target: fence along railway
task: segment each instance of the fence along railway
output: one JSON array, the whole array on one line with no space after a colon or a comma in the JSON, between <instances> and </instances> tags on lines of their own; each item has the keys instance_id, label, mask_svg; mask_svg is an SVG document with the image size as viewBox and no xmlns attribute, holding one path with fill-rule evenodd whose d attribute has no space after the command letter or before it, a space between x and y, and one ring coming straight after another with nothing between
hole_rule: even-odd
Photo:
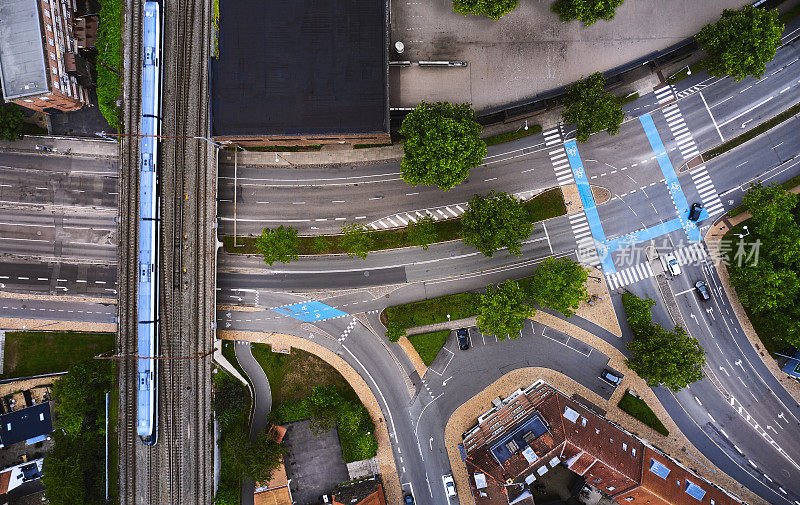
<instances>
[{"instance_id":1,"label":"fence along railway","mask_svg":"<svg viewBox=\"0 0 800 505\"><path fill-rule=\"evenodd\" d=\"M160 339L157 379L158 383L157 414L158 438L155 445L144 445L137 434L137 359L118 359L120 396L119 433L120 504L205 504L213 502L213 457L214 443L210 412L211 362L214 280L213 234L216 209L214 153L210 145L195 138L209 135L208 72L211 8L210 0L174 0L161 2L162 30L162 123L159 160L161 196L160 207L161 219L158 300ZM127 0L125 7L123 94L123 133L120 137L120 211L118 355L137 357L137 322L138 231L140 138L143 1Z\"/></svg>"}]
</instances>

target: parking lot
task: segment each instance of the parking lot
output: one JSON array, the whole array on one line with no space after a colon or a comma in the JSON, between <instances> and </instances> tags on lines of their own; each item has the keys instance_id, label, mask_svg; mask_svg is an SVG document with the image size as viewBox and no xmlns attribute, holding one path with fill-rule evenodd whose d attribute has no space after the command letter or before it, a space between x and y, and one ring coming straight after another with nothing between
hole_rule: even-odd
<instances>
[{"instance_id":1,"label":"parking lot","mask_svg":"<svg viewBox=\"0 0 800 505\"><path fill-rule=\"evenodd\" d=\"M494 335L482 334L475 326L468 328L470 347L466 350L460 350L455 331L451 332L444 345L426 373L423 381L433 394L441 387L448 390L452 387L469 391L472 396L510 370L526 367L545 367L564 373L606 399L611 397L616 387L600 379L602 372L608 367L609 357L585 343L559 331L532 320L526 320L517 338L501 339ZM492 367L486 367L484 363L493 363Z\"/></svg>"}]
</instances>

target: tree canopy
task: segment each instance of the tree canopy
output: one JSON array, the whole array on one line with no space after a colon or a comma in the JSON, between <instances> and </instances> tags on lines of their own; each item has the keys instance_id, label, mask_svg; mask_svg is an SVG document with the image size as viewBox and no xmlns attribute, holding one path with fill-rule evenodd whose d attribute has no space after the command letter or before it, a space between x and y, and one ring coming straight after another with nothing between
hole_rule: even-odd
<instances>
[{"instance_id":1,"label":"tree canopy","mask_svg":"<svg viewBox=\"0 0 800 505\"><path fill-rule=\"evenodd\" d=\"M0 139L8 141L15 141L22 137L23 121L23 115L18 106L14 104L9 103L5 104L0 104Z\"/></svg>"},{"instance_id":2,"label":"tree canopy","mask_svg":"<svg viewBox=\"0 0 800 505\"><path fill-rule=\"evenodd\" d=\"M53 449L45 456L42 481L46 489L48 502L55 505L71 505L76 503L101 505L105 503L104 473L105 407L105 393L111 390L113 383L113 364L108 360L89 359L73 366L66 375L54 382L52 389L56 415L54 420ZM116 440L112 434L110 440Z\"/></svg>"},{"instance_id":3,"label":"tree canopy","mask_svg":"<svg viewBox=\"0 0 800 505\"><path fill-rule=\"evenodd\" d=\"M415 222L408 227L408 236L411 243L416 246L421 246L424 250L428 250L430 244L436 242L438 237L436 231L435 222L429 214Z\"/></svg>"},{"instance_id":4,"label":"tree canopy","mask_svg":"<svg viewBox=\"0 0 800 505\"><path fill-rule=\"evenodd\" d=\"M663 384L676 392L691 383L702 379L704 375L702 368L705 363L705 353L697 340L689 335L682 327L677 326L672 330L668 330L652 322L650 312L653 304L652 300L642 300L630 293L625 293L622 298L625 309L634 337L627 347L632 354L632 358L626 361L627 366L645 380L650 387Z\"/></svg>"},{"instance_id":5,"label":"tree canopy","mask_svg":"<svg viewBox=\"0 0 800 505\"><path fill-rule=\"evenodd\" d=\"M777 10L770 10L746 5L737 10L729 9L724 10L721 19L715 23L704 26L695 39L706 52L705 69L712 75L720 77L732 76L737 82L748 76L760 77L765 73L765 64L772 60L780 44L784 26L780 21Z\"/></svg>"},{"instance_id":6,"label":"tree canopy","mask_svg":"<svg viewBox=\"0 0 800 505\"><path fill-rule=\"evenodd\" d=\"M504 15L514 10L518 4L518 0L453 0L453 7L455 11L465 15L486 15L492 19L498 19Z\"/></svg>"},{"instance_id":7,"label":"tree canopy","mask_svg":"<svg viewBox=\"0 0 800 505\"><path fill-rule=\"evenodd\" d=\"M270 439L267 431L262 431L254 442L250 442L248 432L243 429L232 430L232 431L221 440L221 450L224 454L225 460L231 466L230 470L240 476L249 478L257 482L268 482L273 471L279 466L283 452L283 447Z\"/></svg>"},{"instance_id":8,"label":"tree canopy","mask_svg":"<svg viewBox=\"0 0 800 505\"><path fill-rule=\"evenodd\" d=\"M545 307L561 312L566 317L572 316L582 300L586 299L588 295L586 284L588 277L587 271L578 263L566 257L557 260L549 256L538 268L534 274L522 286L529 299Z\"/></svg>"},{"instance_id":9,"label":"tree canopy","mask_svg":"<svg viewBox=\"0 0 800 505\"><path fill-rule=\"evenodd\" d=\"M435 186L447 190L458 184L468 177L470 169L480 165L486 153L486 146L480 135L482 128L475 120L475 115L469 104L451 104L447 102L432 104L422 102L417 108L406 116L399 131L405 138L403 145L404 155L401 165L403 179L409 184Z\"/></svg>"},{"instance_id":10,"label":"tree canopy","mask_svg":"<svg viewBox=\"0 0 800 505\"><path fill-rule=\"evenodd\" d=\"M746 309L760 337L771 351L780 351L788 346L800 347L800 203L799 196L779 187L754 184L744 198L744 205L754 217L747 222L750 233L745 237L722 243L723 251L728 255L731 283L735 289L739 300Z\"/></svg>"},{"instance_id":11,"label":"tree canopy","mask_svg":"<svg viewBox=\"0 0 800 505\"><path fill-rule=\"evenodd\" d=\"M263 256L266 264L272 266L275 261L279 261L283 263L287 263L294 261L298 258L298 248L299 242L297 230L282 225L275 229L264 228L261 235L256 239L256 247Z\"/></svg>"},{"instance_id":12,"label":"tree canopy","mask_svg":"<svg viewBox=\"0 0 800 505\"><path fill-rule=\"evenodd\" d=\"M561 116L565 122L577 124L576 139L581 143L586 142L591 134L604 130L611 135L616 135L624 118L624 113L616 98L604 89L605 80L602 74L597 72L583 80L570 85L567 89L563 104L565 109Z\"/></svg>"},{"instance_id":13,"label":"tree canopy","mask_svg":"<svg viewBox=\"0 0 800 505\"><path fill-rule=\"evenodd\" d=\"M515 281L507 280L495 288L488 286L484 294L480 295L477 322L477 326L480 332L486 334L493 334L502 340L507 334L513 338L517 338L525 320L534 313L534 309L527 304L522 290Z\"/></svg>"},{"instance_id":14,"label":"tree canopy","mask_svg":"<svg viewBox=\"0 0 800 505\"><path fill-rule=\"evenodd\" d=\"M622 5L625 0L558 0L551 6L551 10L558 15L561 21L568 22L575 20L580 20L587 26L591 25L599 19L610 20L614 18L616 8Z\"/></svg>"},{"instance_id":15,"label":"tree canopy","mask_svg":"<svg viewBox=\"0 0 800 505\"><path fill-rule=\"evenodd\" d=\"M373 247L374 240L372 236L364 226L353 223L342 225L342 235L339 242L340 246L345 250L350 257L365 259L368 253Z\"/></svg>"},{"instance_id":16,"label":"tree canopy","mask_svg":"<svg viewBox=\"0 0 800 505\"><path fill-rule=\"evenodd\" d=\"M505 192L497 193L493 191L487 196L475 195L468 203L468 207L461 219L463 242L474 247L487 257L491 257L498 250L504 247L508 249L509 253L516 256L520 255L521 241L529 237L533 229L533 225L530 221L527 213L520 202Z\"/></svg>"}]
</instances>

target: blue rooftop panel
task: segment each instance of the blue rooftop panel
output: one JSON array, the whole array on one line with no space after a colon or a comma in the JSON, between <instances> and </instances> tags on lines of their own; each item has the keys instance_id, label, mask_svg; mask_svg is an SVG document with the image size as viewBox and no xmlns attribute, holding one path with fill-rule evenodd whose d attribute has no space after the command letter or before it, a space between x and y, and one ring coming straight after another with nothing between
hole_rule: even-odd
<instances>
[{"instance_id":1,"label":"blue rooftop panel","mask_svg":"<svg viewBox=\"0 0 800 505\"><path fill-rule=\"evenodd\" d=\"M547 428L537 413L525 421L517 428L501 437L490 449L496 460L501 464L508 460L516 451L510 451L506 445L513 440L517 444L518 450L522 450L529 445L524 439L523 435L528 432L532 432L535 439L547 432Z\"/></svg>"},{"instance_id":2,"label":"blue rooftop panel","mask_svg":"<svg viewBox=\"0 0 800 505\"><path fill-rule=\"evenodd\" d=\"M651 459L651 461L649 469L650 471L665 480L669 474L671 470L661 463L655 459Z\"/></svg>"},{"instance_id":3,"label":"blue rooftop panel","mask_svg":"<svg viewBox=\"0 0 800 505\"><path fill-rule=\"evenodd\" d=\"M697 485L687 479L685 482L685 492L691 496L701 502L706 492L706 491L701 488Z\"/></svg>"}]
</instances>

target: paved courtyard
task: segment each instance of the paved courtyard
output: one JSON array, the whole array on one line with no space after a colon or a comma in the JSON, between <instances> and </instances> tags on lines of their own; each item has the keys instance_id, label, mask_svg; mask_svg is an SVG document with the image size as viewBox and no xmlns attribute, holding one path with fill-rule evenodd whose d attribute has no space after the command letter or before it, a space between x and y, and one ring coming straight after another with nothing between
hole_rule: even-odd
<instances>
[{"instance_id":1,"label":"paved courtyard","mask_svg":"<svg viewBox=\"0 0 800 505\"><path fill-rule=\"evenodd\" d=\"M609 22L599 21L587 28L578 22L562 23L550 10L551 0L521 0L516 10L497 21L481 16L463 16L452 11L452 0L435 0L420 2L407 0L392 3L391 42L402 41L406 49L402 56L392 52L391 60L461 60L469 62L468 68L422 68L418 66L390 68L390 106L395 107L414 107L422 100L472 102L476 110L480 111L531 98L543 92L564 86L596 71L607 71L649 54L666 48L695 34L706 24L717 20L725 8L737 8L750 2L739 0L628 0L617 10L615 19Z\"/></svg>"},{"instance_id":2,"label":"paved courtyard","mask_svg":"<svg viewBox=\"0 0 800 505\"><path fill-rule=\"evenodd\" d=\"M284 441L286 451L284 458L288 478L291 479L291 491L296 504L305 505L318 503L320 496L331 491L335 486L349 480L349 475L343 457L336 427L318 435L310 430L310 422L306 420L292 423L285 425L287 432Z\"/></svg>"}]
</instances>

